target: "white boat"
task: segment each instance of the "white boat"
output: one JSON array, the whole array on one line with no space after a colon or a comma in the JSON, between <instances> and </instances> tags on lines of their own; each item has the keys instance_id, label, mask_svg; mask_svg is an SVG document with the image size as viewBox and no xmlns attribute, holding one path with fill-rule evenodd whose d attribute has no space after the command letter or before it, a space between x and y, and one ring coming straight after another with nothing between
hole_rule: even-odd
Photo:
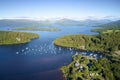
<instances>
[{"instance_id":1,"label":"white boat","mask_svg":"<svg viewBox=\"0 0 120 80\"><path fill-rule=\"evenodd\" d=\"M19 52L16 52L16 54L19 54Z\"/></svg>"}]
</instances>

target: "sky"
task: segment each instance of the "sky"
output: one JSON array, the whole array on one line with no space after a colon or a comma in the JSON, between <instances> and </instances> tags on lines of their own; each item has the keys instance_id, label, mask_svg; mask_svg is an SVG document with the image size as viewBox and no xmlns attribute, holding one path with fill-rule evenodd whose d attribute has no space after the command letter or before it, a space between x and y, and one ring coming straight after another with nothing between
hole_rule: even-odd
<instances>
[{"instance_id":1,"label":"sky","mask_svg":"<svg viewBox=\"0 0 120 80\"><path fill-rule=\"evenodd\" d=\"M80 19L88 17L90 18L93 17L99 18L104 17L120 17L120 0L0 0L0 17L1 19L12 18L34 18L38 19L51 18L76 18Z\"/></svg>"}]
</instances>

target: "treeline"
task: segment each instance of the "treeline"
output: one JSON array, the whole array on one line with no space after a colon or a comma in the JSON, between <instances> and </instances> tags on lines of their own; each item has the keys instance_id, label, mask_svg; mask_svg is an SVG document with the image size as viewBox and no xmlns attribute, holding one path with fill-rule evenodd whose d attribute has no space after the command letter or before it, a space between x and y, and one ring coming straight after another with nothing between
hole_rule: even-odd
<instances>
[{"instance_id":1,"label":"treeline","mask_svg":"<svg viewBox=\"0 0 120 80\"><path fill-rule=\"evenodd\" d=\"M17 44L29 42L32 40L30 39L38 38L39 36L39 35L32 33L20 32L16 32L4 31L0 31L0 45L14 44Z\"/></svg>"},{"instance_id":2,"label":"treeline","mask_svg":"<svg viewBox=\"0 0 120 80\"><path fill-rule=\"evenodd\" d=\"M110 32L102 34L102 33L98 35L91 36L85 35L72 35L66 36L59 38L54 41L54 44L58 46L72 48L83 50L93 51L104 52L112 52L120 50L120 31L114 31Z\"/></svg>"}]
</instances>

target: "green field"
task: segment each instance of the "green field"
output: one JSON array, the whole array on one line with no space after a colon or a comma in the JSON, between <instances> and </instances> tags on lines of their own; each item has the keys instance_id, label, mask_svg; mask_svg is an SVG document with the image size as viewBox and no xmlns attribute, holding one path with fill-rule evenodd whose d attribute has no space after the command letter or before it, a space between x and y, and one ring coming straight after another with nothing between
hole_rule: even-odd
<instances>
[{"instance_id":1,"label":"green field","mask_svg":"<svg viewBox=\"0 0 120 80\"><path fill-rule=\"evenodd\" d=\"M4 31L0 31L0 45L4 45L15 44L25 43L29 42L33 39L37 38L40 36L37 34L32 33L20 32L16 32Z\"/></svg>"}]
</instances>

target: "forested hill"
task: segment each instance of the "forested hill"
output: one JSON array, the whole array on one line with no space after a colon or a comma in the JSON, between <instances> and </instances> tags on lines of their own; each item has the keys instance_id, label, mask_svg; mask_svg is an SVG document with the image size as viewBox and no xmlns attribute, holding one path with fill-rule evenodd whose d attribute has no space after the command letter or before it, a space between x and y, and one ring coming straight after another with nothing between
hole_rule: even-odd
<instances>
[{"instance_id":1,"label":"forested hill","mask_svg":"<svg viewBox=\"0 0 120 80\"><path fill-rule=\"evenodd\" d=\"M97 29L91 30L95 32L100 32L100 33L107 30L120 30L120 20L106 24L98 26L99 28Z\"/></svg>"},{"instance_id":2,"label":"forested hill","mask_svg":"<svg viewBox=\"0 0 120 80\"><path fill-rule=\"evenodd\" d=\"M9 45L16 44L27 43L31 41L31 40L39 37L39 35L34 33L21 32L17 32L5 31L0 31L0 45Z\"/></svg>"},{"instance_id":3,"label":"forested hill","mask_svg":"<svg viewBox=\"0 0 120 80\"><path fill-rule=\"evenodd\" d=\"M83 35L74 35L64 36L55 40L54 43L54 44L58 46L72 48L84 50L92 51L107 52L105 53L109 52L107 53L111 52L109 53L113 52L118 51L120 50L120 31L113 31L109 32L106 32L106 33L93 36Z\"/></svg>"},{"instance_id":4,"label":"forested hill","mask_svg":"<svg viewBox=\"0 0 120 80\"><path fill-rule=\"evenodd\" d=\"M120 20L106 24L100 26L103 27L108 28L106 27L113 29L117 28L118 29L119 28L120 30Z\"/></svg>"}]
</instances>

